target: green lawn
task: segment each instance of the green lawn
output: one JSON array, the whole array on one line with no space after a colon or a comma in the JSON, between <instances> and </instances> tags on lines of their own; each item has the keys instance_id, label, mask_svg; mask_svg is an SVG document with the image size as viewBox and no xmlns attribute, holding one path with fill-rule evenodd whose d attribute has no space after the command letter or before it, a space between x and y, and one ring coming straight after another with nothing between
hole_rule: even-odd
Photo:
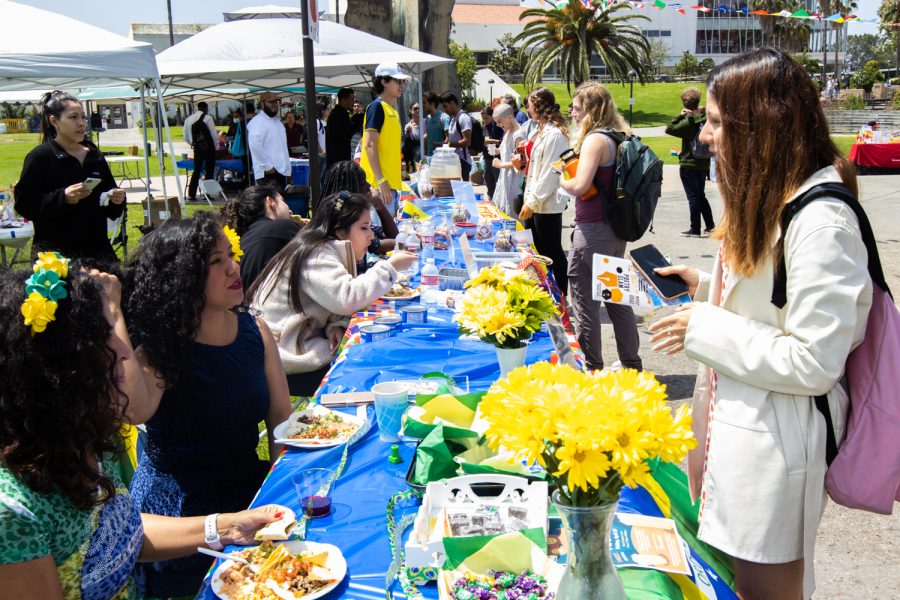
<instances>
[{"instance_id":1,"label":"green lawn","mask_svg":"<svg viewBox=\"0 0 900 600\"><path fill-rule=\"evenodd\" d=\"M693 84L679 83L649 83L642 86L636 83L634 87L633 127L647 127L665 125L681 111L680 93L687 87L698 87L703 95L701 103L705 102L706 85L698 82ZM612 84L605 84L620 111L627 120L628 114L630 88L628 84ZM571 101L571 96L564 84L546 84L553 93L564 114ZM524 96L525 89L523 84L515 84L511 86Z\"/></svg>"}]
</instances>

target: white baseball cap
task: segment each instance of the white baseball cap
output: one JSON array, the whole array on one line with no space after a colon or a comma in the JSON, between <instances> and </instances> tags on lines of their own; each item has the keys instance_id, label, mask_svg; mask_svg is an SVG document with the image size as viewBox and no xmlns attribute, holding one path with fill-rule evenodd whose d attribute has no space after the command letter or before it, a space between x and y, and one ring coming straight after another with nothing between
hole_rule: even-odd
<instances>
[{"instance_id":1,"label":"white baseball cap","mask_svg":"<svg viewBox=\"0 0 900 600\"><path fill-rule=\"evenodd\" d=\"M400 80L405 80L411 77L403 72L397 63L382 63L377 66L375 70L375 77L389 77Z\"/></svg>"}]
</instances>

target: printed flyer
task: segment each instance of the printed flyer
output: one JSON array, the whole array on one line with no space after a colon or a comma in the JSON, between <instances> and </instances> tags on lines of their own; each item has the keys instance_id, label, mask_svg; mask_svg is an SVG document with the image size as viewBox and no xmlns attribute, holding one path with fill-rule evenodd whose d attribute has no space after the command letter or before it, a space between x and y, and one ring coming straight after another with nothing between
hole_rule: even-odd
<instances>
[{"instance_id":1,"label":"printed flyer","mask_svg":"<svg viewBox=\"0 0 900 600\"><path fill-rule=\"evenodd\" d=\"M631 567L646 568L687 575L691 574L684 548L685 545L678 533L674 520L630 513L616 512L610 536L610 542L612 561L616 567Z\"/></svg>"},{"instance_id":2,"label":"printed flyer","mask_svg":"<svg viewBox=\"0 0 900 600\"><path fill-rule=\"evenodd\" d=\"M628 258L620 258L594 253L592 269L592 278L594 282L593 293L593 300L633 306L652 308L677 305L690 302L690 298L686 295L669 300L662 297Z\"/></svg>"}]
</instances>

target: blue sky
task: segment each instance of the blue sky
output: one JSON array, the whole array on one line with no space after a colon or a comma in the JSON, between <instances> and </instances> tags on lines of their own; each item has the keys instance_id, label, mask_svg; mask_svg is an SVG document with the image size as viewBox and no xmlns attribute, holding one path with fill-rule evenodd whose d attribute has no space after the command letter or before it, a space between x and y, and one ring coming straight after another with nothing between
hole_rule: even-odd
<instances>
[{"instance_id":1,"label":"blue sky","mask_svg":"<svg viewBox=\"0 0 900 600\"><path fill-rule=\"evenodd\" d=\"M166 0L17 0L22 3L66 15L127 37L130 23L162 23L167 21ZM249 6L258 6L266 4L293 6L301 4L296 0L171 0L174 23L218 23L222 21L222 13ZM858 0L860 18L876 18L880 0ZM872 24L850 23L850 34L875 33L876 27ZM319 0L320 9L326 5L333 6L334 0ZM528 5L537 5L537 0L528 0Z\"/></svg>"}]
</instances>

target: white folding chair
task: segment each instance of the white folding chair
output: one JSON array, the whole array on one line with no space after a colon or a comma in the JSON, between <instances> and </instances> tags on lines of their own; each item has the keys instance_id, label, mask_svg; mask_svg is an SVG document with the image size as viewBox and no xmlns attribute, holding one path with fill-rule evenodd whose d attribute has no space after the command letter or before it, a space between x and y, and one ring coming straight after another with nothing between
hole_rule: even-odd
<instances>
[{"instance_id":1,"label":"white folding chair","mask_svg":"<svg viewBox=\"0 0 900 600\"><path fill-rule=\"evenodd\" d=\"M213 204L213 201L227 202L227 198L220 184L216 181L212 179L205 179L199 181L199 189L204 198L212 208Z\"/></svg>"}]
</instances>

